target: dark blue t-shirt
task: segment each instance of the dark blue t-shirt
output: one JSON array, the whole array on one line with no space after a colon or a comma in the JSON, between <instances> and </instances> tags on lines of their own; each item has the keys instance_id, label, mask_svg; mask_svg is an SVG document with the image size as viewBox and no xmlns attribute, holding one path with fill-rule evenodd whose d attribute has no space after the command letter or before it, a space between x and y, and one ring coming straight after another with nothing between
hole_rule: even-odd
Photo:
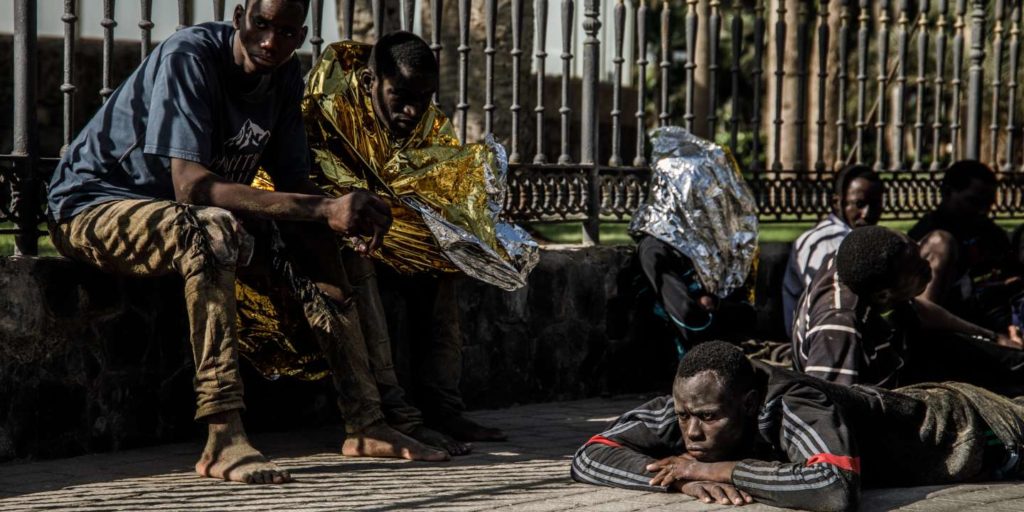
<instances>
[{"instance_id":1,"label":"dark blue t-shirt","mask_svg":"<svg viewBox=\"0 0 1024 512\"><path fill-rule=\"evenodd\" d=\"M309 173L309 155L300 107L304 87L296 57L262 78L257 86L242 87L238 78L240 71L233 59L232 45L235 29L228 23L207 23L179 30L159 45L109 98L71 144L58 165L49 185L48 202L51 217L59 222L100 203L119 199L174 198L169 158L195 161L228 180L248 184L262 164L273 178Z\"/></svg>"}]
</instances>

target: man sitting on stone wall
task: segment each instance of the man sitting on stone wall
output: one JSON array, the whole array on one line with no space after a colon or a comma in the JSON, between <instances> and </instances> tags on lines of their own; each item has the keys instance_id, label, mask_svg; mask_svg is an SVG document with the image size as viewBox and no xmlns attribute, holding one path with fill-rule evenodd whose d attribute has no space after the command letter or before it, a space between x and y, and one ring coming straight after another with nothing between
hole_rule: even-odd
<instances>
[{"instance_id":1,"label":"man sitting on stone wall","mask_svg":"<svg viewBox=\"0 0 1024 512\"><path fill-rule=\"evenodd\" d=\"M709 342L696 347L681 360L670 396L659 397L621 416L605 431L589 439L573 458L570 475L578 482L640 490L682 492L708 503L740 505L756 501L776 506L819 511L857 510L862 487L929 485L1020 477L1024 422L1024 405L968 384L952 382L915 385L891 391L868 386L846 387L746 359L738 348L722 342Z\"/></svg>"},{"instance_id":2,"label":"man sitting on stone wall","mask_svg":"<svg viewBox=\"0 0 1024 512\"><path fill-rule=\"evenodd\" d=\"M354 189L369 189L381 195L395 214L395 222L376 256L403 273L416 273L416 288L432 288L416 306L454 320L458 316L452 280L445 274L457 270L446 258L422 219L401 200L415 192L436 192L434 208L457 217L463 210L439 190L449 185L471 201L482 200L486 160L494 157L486 145L460 145L445 115L431 103L438 84L438 64L431 50L421 38L409 32L395 32L382 37L373 45L344 40L328 46L310 74L303 107L313 158L312 178L330 195L343 195ZM344 248L342 258L353 293L377 389L367 386L366 392L379 399L388 424L428 444L445 448L452 456L470 452L471 446L460 441L498 441L506 438L499 429L483 427L465 417L459 386L462 366L460 334L456 325L417 326L426 332L415 340L411 395L423 409L411 407L396 377L389 334L373 261ZM285 374L317 379L325 371L315 346L306 347L301 312L279 291L293 287L279 276L242 277L239 288L242 345L258 368L266 375ZM335 250L328 248L303 256L315 262L335 258ZM273 176L260 175L255 186L273 189L277 184ZM474 218L469 220L483 226L487 220ZM423 427L424 421L437 431Z\"/></svg>"},{"instance_id":3,"label":"man sitting on stone wall","mask_svg":"<svg viewBox=\"0 0 1024 512\"><path fill-rule=\"evenodd\" d=\"M1012 323L1010 307L1015 295L1024 290L1019 256L1012 248L1007 233L989 218L989 212L995 201L997 181L994 172L983 163L972 160L962 160L953 164L946 170L941 185L941 201L936 210L925 215L909 232L910 237L921 244L921 253L932 268L932 279L921 296L972 321L994 330L1005 330Z\"/></svg>"},{"instance_id":4,"label":"man sitting on stone wall","mask_svg":"<svg viewBox=\"0 0 1024 512\"><path fill-rule=\"evenodd\" d=\"M845 238L835 256L827 259L802 297L795 321L792 343L795 368L799 371L840 384L866 384L892 388L918 382L948 380L967 382L998 391L1017 394L1024 389L1024 354L1019 337L994 332L957 317L941 307L919 296L929 281L932 269L920 255L917 244L901 233L879 226L869 226L854 230Z\"/></svg>"},{"instance_id":5,"label":"man sitting on stone wall","mask_svg":"<svg viewBox=\"0 0 1024 512\"><path fill-rule=\"evenodd\" d=\"M48 193L51 234L60 253L110 272L133 276L157 276L178 272L185 280L185 297L196 369L197 419L208 422L208 443L195 469L202 476L254 483L281 483L291 480L288 473L265 459L248 441L240 419L243 389L238 367L238 335L236 328L235 275L253 256L253 240L241 222L269 231L277 245L277 220L282 235L309 245L290 247L292 253L307 254L334 245L335 233L362 238L357 247L364 252L376 251L393 220L388 205L373 193L360 189L339 197L328 197L309 179L310 163L300 104L304 86L294 52L306 35L307 0L249 0L234 10L233 23L206 23L178 31L157 47L116 91L69 146L50 183ZM348 431L343 453L441 460L448 456L402 434L385 424L379 402L363 391L374 383L359 327L359 318L338 262L314 268L278 258L271 272L298 275L310 327L331 367ZM277 183L276 193L255 189L248 185L261 165ZM257 249L254 264L265 263Z\"/></svg>"},{"instance_id":6,"label":"man sitting on stone wall","mask_svg":"<svg viewBox=\"0 0 1024 512\"><path fill-rule=\"evenodd\" d=\"M784 326L788 337L792 334L793 314L800 296L810 283L826 258L834 254L847 234L855 228L877 224L881 216L884 187L878 175L867 166L854 165L846 167L836 176L832 201L832 210L827 217L796 239L791 248L783 283L783 308Z\"/></svg>"}]
</instances>

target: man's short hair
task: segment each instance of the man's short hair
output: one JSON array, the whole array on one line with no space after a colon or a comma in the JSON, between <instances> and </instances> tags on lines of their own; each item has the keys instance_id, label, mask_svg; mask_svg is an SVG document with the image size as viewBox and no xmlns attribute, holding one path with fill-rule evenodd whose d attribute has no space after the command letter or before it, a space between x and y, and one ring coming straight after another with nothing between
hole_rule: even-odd
<instances>
[{"instance_id":1,"label":"man's short hair","mask_svg":"<svg viewBox=\"0 0 1024 512\"><path fill-rule=\"evenodd\" d=\"M304 7L304 12L308 14L310 5L310 0L286 0L286 1L295 3L299 3ZM244 8L247 9L255 2L259 0L245 0L244 4Z\"/></svg>"},{"instance_id":2,"label":"man's short hair","mask_svg":"<svg viewBox=\"0 0 1024 512\"><path fill-rule=\"evenodd\" d=\"M401 66L417 75L430 75L437 76L439 72L438 64L433 52L425 41L415 34L405 31L396 31L381 37L373 46L368 61L369 68L379 77L389 77L397 75Z\"/></svg>"},{"instance_id":3,"label":"man's short hair","mask_svg":"<svg viewBox=\"0 0 1024 512\"><path fill-rule=\"evenodd\" d=\"M890 286L897 281L899 276L905 272L902 263L907 254L908 244L912 243L909 239L890 229L880 226L867 226L852 230L842 242L836 254L835 263L839 280L857 294L877 292Z\"/></svg>"},{"instance_id":4,"label":"man's short hair","mask_svg":"<svg viewBox=\"0 0 1024 512\"><path fill-rule=\"evenodd\" d=\"M837 175L835 180L834 187L835 194L841 202L845 199L846 193L854 180L860 178L876 184L881 184L880 176L868 166L864 165L853 164L845 166Z\"/></svg>"},{"instance_id":5,"label":"man's short hair","mask_svg":"<svg viewBox=\"0 0 1024 512\"><path fill-rule=\"evenodd\" d=\"M754 373L752 365L740 349L734 345L721 341L710 341L697 345L685 354L677 368L676 381L690 378L704 371L711 371L717 374L732 390L741 392L751 389L754 384Z\"/></svg>"},{"instance_id":6,"label":"man's short hair","mask_svg":"<svg viewBox=\"0 0 1024 512\"><path fill-rule=\"evenodd\" d=\"M996 174L984 163L974 160L960 160L949 166L945 172L941 185L941 189L943 196L955 191L961 191L967 189L973 181L977 180L987 184L996 185Z\"/></svg>"}]
</instances>

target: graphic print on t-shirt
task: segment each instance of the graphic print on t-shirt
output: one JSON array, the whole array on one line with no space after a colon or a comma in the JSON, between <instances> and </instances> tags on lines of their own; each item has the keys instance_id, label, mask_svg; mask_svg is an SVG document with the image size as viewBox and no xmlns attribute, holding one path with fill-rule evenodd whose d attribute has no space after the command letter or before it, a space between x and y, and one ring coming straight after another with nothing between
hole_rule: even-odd
<instances>
[{"instance_id":1,"label":"graphic print on t-shirt","mask_svg":"<svg viewBox=\"0 0 1024 512\"><path fill-rule=\"evenodd\" d=\"M214 161L211 170L228 180L240 183L247 183L252 180L259 165L263 147L269 139L271 134L269 130L264 129L248 118L235 136L225 141L221 154Z\"/></svg>"}]
</instances>

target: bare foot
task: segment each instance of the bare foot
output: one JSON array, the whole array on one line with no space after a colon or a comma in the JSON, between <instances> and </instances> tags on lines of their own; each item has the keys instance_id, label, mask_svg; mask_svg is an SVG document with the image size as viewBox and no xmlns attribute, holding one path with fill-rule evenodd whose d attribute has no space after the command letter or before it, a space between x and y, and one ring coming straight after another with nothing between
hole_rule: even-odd
<instances>
[{"instance_id":1,"label":"bare foot","mask_svg":"<svg viewBox=\"0 0 1024 512\"><path fill-rule=\"evenodd\" d=\"M342 446L342 455L357 457L377 457L400 458L423 461L445 461L450 459L448 453L425 445L418 441L397 431L383 422L372 425L359 432L348 434Z\"/></svg>"},{"instance_id":2,"label":"bare foot","mask_svg":"<svg viewBox=\"0 0 1024 512\"><path fill-rule=\"evenodd\" d=\"M438 431L446 434L458 440L468 442L480 441L485 442L496 442L508 440L506 434L499 429L482 426L471 420L461 415L453 415L433 422L431 426Z\"/></svg>"},{"instance_id":3,"label":"bare foot","mask_svg":"<svg viewBox=\"0 0 1024 512\"><path fill-rule=\"evenodd\" d=\"M442 433L422 425L418 425L408 435L414 439L430 446L443 449L453 456L457 456L469 454L472 450L472 444L458 441L451 437Z\"/></svg>"},{"instance_id":4,"label":"bare foot","mask_svg":"<svg viewBox=\"0 0 1024 512\"><path fill-rule=\"evenodd\" d=\"M283 484L293 480L287 471L272 463L249 443L237 411L230 411L209 417L208 440L205 449L195 467L200 476L253 484Z\"/></svg>"}]
</instances>

